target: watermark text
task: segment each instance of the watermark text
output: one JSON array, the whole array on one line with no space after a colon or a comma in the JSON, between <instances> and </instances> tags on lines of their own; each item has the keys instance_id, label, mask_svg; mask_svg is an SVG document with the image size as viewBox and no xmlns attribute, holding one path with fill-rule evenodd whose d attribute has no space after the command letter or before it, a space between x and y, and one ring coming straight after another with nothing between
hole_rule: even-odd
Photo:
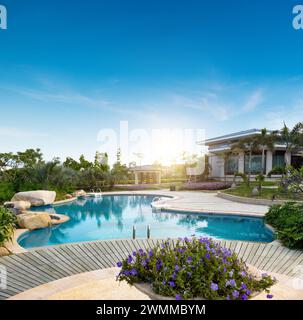
<instances>
[{"instance_id":1,"label":"watermark text","mask_svg":"<svg viewBox=\"0 0 303 320\"><path fill-rule=\"evenodd\" d=\"M0 29L6 30L7 28L7 11L6 7L0 4Z\"/></svg>"},{"instance_id":2,"label":"watermark text","mask_svg":"<svg viewBox=\"0 0 303 320\"><path fill-rule=\"evenodd\" d=\"M293 14L295 15L293 19L293 27L295 30L299 30L302 29L303 31L303 5L296 5L293 9Z\"/></svg>"}]
</instances>

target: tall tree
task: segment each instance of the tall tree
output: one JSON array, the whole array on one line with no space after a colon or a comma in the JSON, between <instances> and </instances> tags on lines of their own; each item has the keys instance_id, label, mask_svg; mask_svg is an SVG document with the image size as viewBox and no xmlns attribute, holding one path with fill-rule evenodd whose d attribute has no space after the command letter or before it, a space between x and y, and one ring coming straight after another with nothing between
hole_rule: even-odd
<instances>
[{"instance_id":1,"label":"tall tree","mask_svg":"<svg viewBox=\"0 0 303 320\"><path fill-rule=\"evenodd\" d=\"M105 172L108 172L109 170L108 159L108 155L105 151L105 153L100 153L102 152L97 151L95 155L94 162L94 166Z\"/></svg>"},{"instance_id":2,"label":"tall tree","mask_svg":"<svg viewBox=\"0 0 303 320\"><path fill-rule=\"evenodd\" d=\"M286 148L285 158L285 162L287 166L291 164L291 153L297 150L298 148L303 146L303 122L298 123L291 129L287 126L284 121L284 125L283 127L279 132L279 138L280 142L285 144Z\"/></svg>"},{"instance_id":3,"label":"tall tree","mask_svg":"<svg viewBox=\"0 0 303 320\"><path fill-rule=\"evenodd\" d=\"M130 173L129 168L125 165L121 163L121 150L122 149L118 148L117 153L117 157L116 164L115 162L111 171L111 174L113 178L115 183L116 183L119 181L121 181L129 178L130 177Z\"/></svg>"},{"instance_id":4,"label":"tall tree","mask_svg":"<svg viewBox=\"0 0 303 320\"><path fill-rule=\"evenodd\" d=\"M65 167L70 168L74 170L79 171L81 169L80 164L79 162L78 162L72 158L71 157L67 157L64 163L63 164Z\"/></svg>"},{"instance_id":5,"label":"tall tree","mask_svg":"<svg viewBox=\"0 0 303 320\"><path fill-rule=\"evenodd\" d=\"M252 169L252 153L260 150L258 140L258 135L253 135L253 136L241 138L239 141L231 145L231 149L233 153L239 154L243 152L245 154L247 153L249 158L248 165L248 174L247 172L248 180L248 185L250 185L250 180Z\"/></svg>"},{"instance_id":6,"label":"tall tree","mask_svg":"<svg viewBox=\"0 0 303 320\"><path fill-rule=\"evenodd\" d=\"M233 154L234 156L234 152L231 150L225 150L227 151L222 151L219 155L223 160L224 161L223 165L224 169L224 177L225 183L227 178L226 175L226 164L229 159Z\"/></svg>"},{"instance_id":7,"label":"tall tree","mask_svg":"<svg viewBox=\"0 0 303 320\"><path fill-rule=\"evenodd\" d=\"M34 165L38 163L43 161L43 154L42 154L40 149L38 148L36 149L28 149L23 152L18 152L17 155L18 156L20 161L23 165L25 167L29 167Z\"/></svg>"},{"instance_id":8,"label":"tall tree","mask_svg":"<svg viewBox=\"0 0 303 320\"><path fill-rule=\"evenodd\" d=\"M277 142L277 133L276 131L272 132L267 132L269 131L265 128L261 130L261 134L257 135L256 138L256 142L259 146L262 152L262 166L260 174L264 174L265 170L265 151L266 149L273 152L274 150L274 145L276 140Z\"/></svg>"}]
</instances>

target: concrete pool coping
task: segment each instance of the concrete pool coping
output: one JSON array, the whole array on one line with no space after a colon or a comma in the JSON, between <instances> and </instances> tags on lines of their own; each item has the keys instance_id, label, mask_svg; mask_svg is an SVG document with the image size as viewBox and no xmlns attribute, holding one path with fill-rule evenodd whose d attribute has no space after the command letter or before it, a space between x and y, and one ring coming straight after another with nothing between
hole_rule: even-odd
<instances>
[{"instance_id":1,"label":"concrete pool coping","mask_svg":"<svg viewBox=\"0 0 303 320\"><path fill-rule=\"evenodd\" d=\"M163 190L153 190L131 191L120 191L104 192L100 194L105 196L134 195L162 197L169 197L158 203L153 204L154 209L163 211L190 214L229 215L252 217L263 218L268 209L268 206L245 204L231 201L217 197L217 192L189 191L170 191L165 189ZM18 239L25 233L30 231L26 229L16 229L12 241L5 244L5 246L12 254L29 251L18 244ZM58 206L74 202L77 198L70 199L54 202L53 206ZM222 207L218 210L213 208L217 206ZM193 201L196 207L197 208L193 208ZM272 231L274 231L271 227L267 225ZM277 240L272 242L278 244ZM225 206L232 209L225 209Z\"/></svg>"}]
</instances>

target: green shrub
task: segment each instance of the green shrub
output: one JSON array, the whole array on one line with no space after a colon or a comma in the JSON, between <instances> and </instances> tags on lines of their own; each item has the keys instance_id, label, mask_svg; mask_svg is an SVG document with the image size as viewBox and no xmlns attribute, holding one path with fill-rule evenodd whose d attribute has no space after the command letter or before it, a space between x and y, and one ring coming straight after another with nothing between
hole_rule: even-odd
<instances>
[{"instance_id":1,"label":"green shrub","mask_svg":"<svg viewBox=\"0 0 303 320\"><path fill-rule=\"evenodd\" d=\"M1 207L0 208L0 246L1 246L7 241L11 240L14 230L16 226L16 220L15 215L8 210L8 209Z\"/></svg>"},{"instance_id":2,"label":"green shrub","mask_svg":"<svg viewBox=\"0 0 303 320\"><path fill-rule=\"evenodd\" d=\"M189 299L197 297L208 299L221 300L245 300L251 297L255 293L265 290L268 292L269 287L275 282L271 277L265 274L258 278L251 275L245 263L238 259L237 255L229 250L221 246L210 239L203 238L179 239L175 245L169 240L146 253L142 248L135 252L122 262L117 263L118 267L123 267L118 276L119 281L125 281L131 284L143 282L150 283L154 291L158 294L165 296L174 297L177 299Z\"/></svg>"},{"instance_id":3,"label":"green shrub","mask_svg":"<svg viewBox=\"0 0 303 320\"><path fill-rule=\"evenodd\" d=\"M0 182L0 204L10 200L13 196L15 193L14 188L12 183L6 182Z\"/></svg>"},{"instance_id":4,"label":"green shrub","mask_svg":"<svg viewBox=\"0 0 303 320\"><path fill-rule=\"evenodd\" d=\"M273 175L282 175L286 173L286 171L285 167L275 167L266 175L269 177L271 177Z\"/></svg>"},{"instance_id":5,"label":"green shrub","mask_svg":"<svg viewBox=\"0 0 303 320\"><path fill-rule=\"evenodd\" d=\"M243 181L243 183L247 186L249 186L250 182L249 184L249 180L247 174L238 172L237 174L236 172L234 176L237 177L241 177Z\"/></svg>"},{"instance_id":6,"label":"green shrub","mask_svg":"<svg viewBox=\"0 0 303 320\"><path fill-rule=\"evenodd\" d=\"M292 248L303 248L303 205L293 202L289 202L282 205L275 205L271 206L265 217L265 221L276 229L277 234L279 241L280 239L285 246Z\"/></svg>"},{"instance_id":7,"label":"green shrub","mask_svg":"<svg viewBox=\"0 0 303 320\"><path fill-rule=\"evenodd\" d=\"M265 176L263 174L259 174L255 177L256 183L257 181L259 191L261 192L262 187L262 183L263 184L265 180Z\"/></svg>"}]
</instances>

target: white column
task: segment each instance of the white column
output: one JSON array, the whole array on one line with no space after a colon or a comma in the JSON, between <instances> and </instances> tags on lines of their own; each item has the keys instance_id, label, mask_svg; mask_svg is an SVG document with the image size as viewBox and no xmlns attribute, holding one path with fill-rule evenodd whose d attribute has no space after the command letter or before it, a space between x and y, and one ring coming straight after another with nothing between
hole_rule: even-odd
<instances>
[{"instance_id":1,"label":"white column","mask_svg":"<svg viewBox=\"0 0 303 320\"><path fill-rule=\"evenodd\" d=\"M286 166L291 165L291 152L287 151L285 154L285 160Z\"/></svg>"},{"instance_id":2,"label":"white column","mask_svg":"<svg viewBox=\"0 0 303 320\"><path fill-rule=\"evenodd\" d=\"M225 162L224 158L221 158L220 161L220 177L224 178L225 176Z\"/></svg>"},{"instance_id":3,"label":"white column","mask_svg":"<svg viewBox=\"0 0 303 320\"><path fill-rule=\"evenodd\" d=\"M240 153L238 157L238 172L240 173L244 173L245 168L245 164L244 161L245 163L244 153Z\"/></svg>"},{"instance_id":4,"label":"white column","mask_svg":"<svg viewBox=\"0 0 303 320\"><path fill-rule=\"evenodd\" d=\"M135 184L138 185L139 183L138 178L138 174L139 173L135 172Z\"/></svg>"},{"instance_id":5,"label":"white column","mask_svg":"<svg viewBox=\"0 0 303 320\"><path fill-rule=\"evenodd\" d=\"M157 175L157 183L160 184L161 184L161 172L158 172Z\"/></svg>"},{"instance_id":6,"label":"white column","mask_svg":"<svg viewBox=\"0 0 303 320\"><path fill-rule=\"evenodd\" d=\"M273 160L273 156L272 151L268 150L267 149L266 156L266 175L272 170Z\"/></svg>"}]
</instances>

